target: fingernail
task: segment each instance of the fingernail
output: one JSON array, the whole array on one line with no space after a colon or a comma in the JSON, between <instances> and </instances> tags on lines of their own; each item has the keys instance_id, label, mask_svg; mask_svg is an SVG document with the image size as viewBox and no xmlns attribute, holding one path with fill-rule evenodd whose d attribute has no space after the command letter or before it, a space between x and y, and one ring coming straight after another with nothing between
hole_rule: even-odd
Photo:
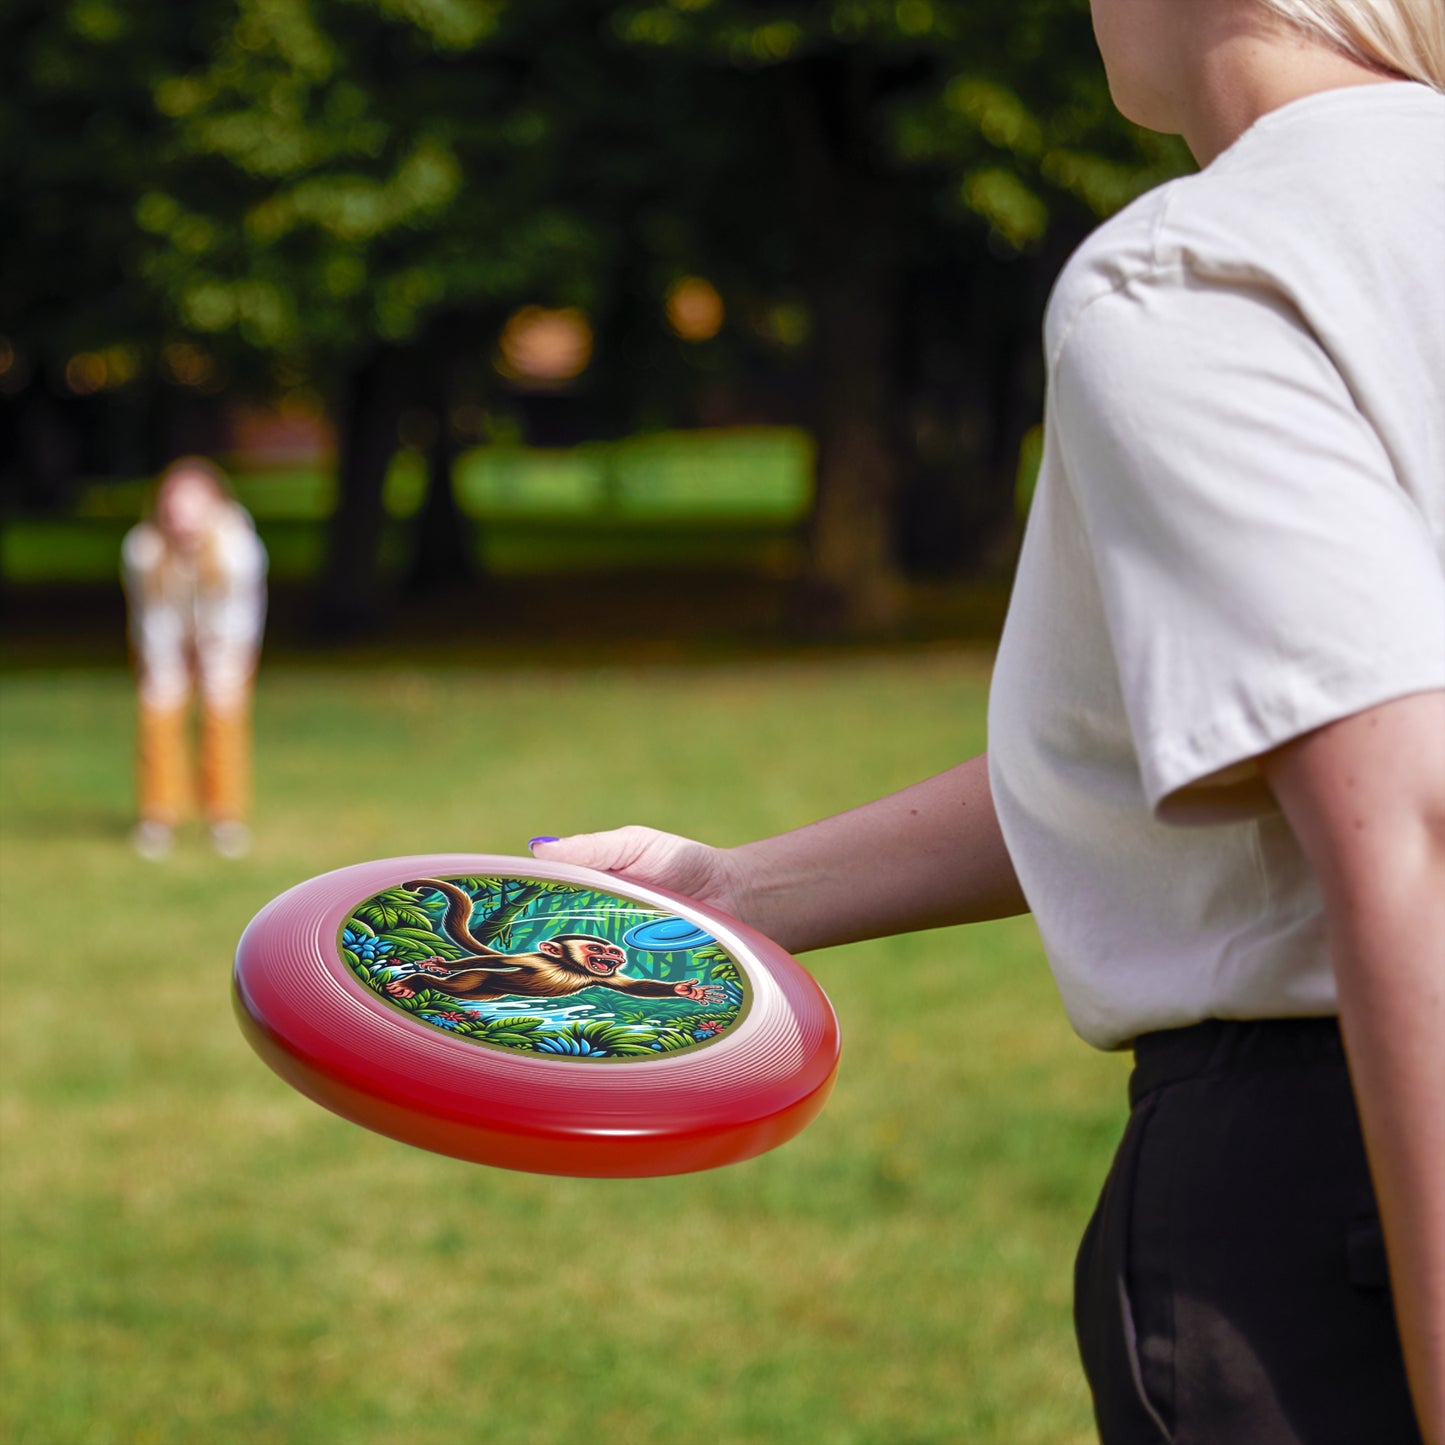
<instances>
[{"instance_id":1,"label":"fingernail","mask_svg":"<svg viewBox=\"0 0 1445 1445\"><path fill-rule=\"evenodd\" d=\"M555 842L559 841L559 837L543 835L530 839L528 844L529 850L539 844Z\"/></svg>"}]
</instances>

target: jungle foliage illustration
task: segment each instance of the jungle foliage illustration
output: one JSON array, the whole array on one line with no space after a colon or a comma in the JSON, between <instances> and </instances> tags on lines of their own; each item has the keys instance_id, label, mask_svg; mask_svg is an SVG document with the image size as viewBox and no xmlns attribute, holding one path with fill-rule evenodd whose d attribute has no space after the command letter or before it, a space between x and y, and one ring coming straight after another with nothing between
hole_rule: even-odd
<instances>
[{"instance_id":1,"label":"jungle foliage illustration","mask_svg":"<svg viewBox=\"0 0 1445 1445\"><path fill-rule=\"evenodd\" d=\"M751 997L745 973L729 953L701 928L670 913L592 888L541 879L464 876L412 879L360 902L345 921L339 939L340 955L359 980L391 1004L429 1025L488 1047L560 1057L618 1060L647 1058L705 1047L737 1026Z\"/></svg>"}]
</instances>

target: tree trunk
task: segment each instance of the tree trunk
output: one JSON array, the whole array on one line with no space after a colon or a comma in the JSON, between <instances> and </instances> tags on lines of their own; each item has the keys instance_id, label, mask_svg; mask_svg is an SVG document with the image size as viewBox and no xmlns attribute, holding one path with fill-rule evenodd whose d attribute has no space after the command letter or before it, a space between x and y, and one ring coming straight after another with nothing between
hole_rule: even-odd
<instances>
[{"instance_id":1,"label":"tree trunk","mask_svg":"<svg viewBox=\"0 0 1445 1445\"><path fill-rule=\"evenodd\" d=\"M472 545L472 525L459 506L454 489L453 470L455 451L449 428L442 419L427 454L427 482L423 503L415 521L414 544L406 581L406 592L414 596L438 596L459 590L475 579L477 568Z\"/></svg>"},{"instance_id":2,"label":"tree trunk","mask_svg":"<svg viewBox=\"0 0 1445 1445\"><path fill-rule=\"evenodd\" d=\"M423 505L415 521L405 588L410 596L446 596L476 581L482 569L476 550L476 524L464 514L458 502L453 475L457 454L457 439L453 424L453 410L462 399L475 405L495 384L490 371L478 371L477 360L483 339L493 336L502 325L503 313L488 307L469 307L444 311L431 318L420 339L419 350L431 363L417 369L409 404L430 413L434 426L426 458L427 474Z\"/></svg>"},{"instance_id":3,"label":"tree trunk","mask_svg":"<svg viewBox=\"0 0 1445 1445\"><path fill-rule=\"evenodd\" d=\"M815 424L818 452L815 500L808 535L809 578L838 623L847 630L871 635L889 630L901 617L903 594L895 547L895 504L899 471L890 434L888 366L892 353L892 329L882 277L861 267L835 276L815 291L814 306L818 352Z\"/></svg>"},{"instance_id":4,"label":"tree trunk","mask_svg":"<svg viewBox=\"0 0 1445 1445\"><path fill-rule=\"evenodd\" d=\"M436 426L427 454L427 482L422 506L414 524L414 543L406 581L406 592L413 596L442 596L460 589L475 578L477 570L473 548L471 524L462 512L455 494L453 473L456 451L451 425L451 414L454 392L451 364L444 358L438 369L433 395L427 399L434 412Z\"/></svg>"},{"instance_id":5,"label":"tree trunk","mask_svg":"<svg viewBox=\"0 0 1445 1445\"><path fill-rule=\"evenodd\" d=\"M523 914L530 903L543 891L541 885L525 885L477 927L471 930L475 939L483 945L492 946L502 933Z\"/></svg>"},{"instance_id":6,"label":"tree trunk","mask_svg":"<svg viewBox=\"0 0 1445 1445\"><path fill-rule=\"evenodd\" d=\"M1038 338L1050 273L1039 258L1003 259L989 255L981 239L969 250L962 238L951 254L934 258L910 274L907 299L899 309L908 332L902 350L910 363L900 387L907 400L908 471L900 499L900 556L910 577L955 578L998 566L1016 538L1015 493L1021 443L1042 412L1042 366Z\"/></svg>"},{"instance_id":7,"label":"tree trunk","mask_svg":"<svg viewBox=\"0 0 1445 1445\"><path fill-rule=\"evenodd\" d=\"M899 620L904 597L896 556L894 511L899 470L892 436L895 345L894 293L900 269L892 189L875 169L867 121L878 78L869 62L851 53L780 68L783 110L793 161L794 189L804 249L799 257L813 316L813 429L819 448L814 506L808 533L808 579L822 626L867 634L886 632Z\"/></svg>"},{"instance_id":8,"label":"tree trunk","mask_svg":"<svg viewBox=\"0 0 1445 1445\"><path fill-rule=\"evenodd\" d=\"M14 464L6 480L14 489L13 504L17 510L54 515L64 513L73 499L74 482L81 461L78 430L64 403L51 391L38 373L23 392L5 404L13 417Z\"/></svg>"},{"instance_id":9,"label":"tree trunk","mask_svg":"<svg viewBox=\"0 0 1445 1445\"><path fill-rule=\"evenodd\" d=\"M383 483L397 447L397 428L402 402L400 352L385 346L373 352L347 379L342 406L338 466L338 502L328 530L327 553L316 600L315 625L319 640L339 643L375 632L385 611L385 585L381 573L381 546L385 525Z\"/></svg>"}]
</instances>

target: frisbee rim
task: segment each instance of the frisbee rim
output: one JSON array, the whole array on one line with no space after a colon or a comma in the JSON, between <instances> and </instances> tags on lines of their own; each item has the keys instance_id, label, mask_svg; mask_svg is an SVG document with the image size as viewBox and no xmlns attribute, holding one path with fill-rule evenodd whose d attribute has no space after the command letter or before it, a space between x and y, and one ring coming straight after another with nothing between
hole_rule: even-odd
<instances>
[{"instance_id":1,"label":"frisbee rim","mask_svg":"<svg viewBox=\"0 0 1445 1445\"><path fill-rule=\"evenodd\" d=\"M275 1073L322 1106L391 1138L478 1162L542 1173L627 1176L688 1172L751 1157L791 1138L821 1110L837 1073L840 1039L836 1014L822 989L793 957L744 923L712 907L655 886L571 865L493 854L401 855L330 870L281 893L252 918L237 947L232 993L238 1018L249 1043ZM737 963L749 984L750 1007L727 1032L699 1048L626 1060L547 1055L483 1046L416 1018L364 985L341 956L339 939L347 916L370 895L410 878L456 875L539 879L577 884L702 925ZM277 981L273 951L287 943L312 949L304 961L312 991L291 996ZM719 1065L759 1066L764 1072L719 1102ZM270 934L300 909L305 915L294 936ZM354 1036L338 1039L329 1003L354 1027ZM777 1056L777 1029L790 1029L785 1064ZM524 1089L529 1106L519 1109L513 1094Z\"/></svg>"}]
</instances>

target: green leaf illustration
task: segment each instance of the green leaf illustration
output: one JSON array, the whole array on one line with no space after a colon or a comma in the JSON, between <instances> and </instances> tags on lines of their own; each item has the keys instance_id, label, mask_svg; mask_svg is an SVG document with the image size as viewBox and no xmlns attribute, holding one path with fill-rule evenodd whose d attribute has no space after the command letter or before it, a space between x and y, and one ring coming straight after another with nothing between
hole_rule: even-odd
<instances>
[{"instance_id":1,"label":"green leaf illustration","mask_svg":"<svg viewBox=\"0 0 1445 1445\"><path fill-rule=\"evenodd\" d=\"M424 988L409 999L401 1000L403 1006L414 1012L453 1008L456 1002L450 996L433 989Z\"/></svg>"},{"instance_id":2,"label":"green leaf illustration","mask_svg":"<svg viewBox=\"0 0 1445 1445\"><path fill-rule=\"evenodd\" d=\"M412 891L398 887L394 887L384 890L376 895L372 901L384 902L394 905L406 907L414 906L417 897Z\"/></svg>"},{"instance_id":3,"label":"green leaf illustration","mask_svg":"<svg viewBox=\"0 0 1445 1445\"><path fill-rule=\"evenodd\" d=\"M393 928L399 920L397 908L373 899L357 911L356 917L369 923L373 929L385 932Z\"/></svg>"},{"instance_id":4,"label":"green leaf illustration","mask_svg":"<svg viewBox=\"0 0 1445 1445\"><path fill-rule=\"evenodd\" d=\"M443 949L456 947L451 942L429 928L403 924L392 930L389 936L396 940L405 940Z\"/></svg>"},{"instance_id":5,"label":"green leaf illustration","mask_svg":"<svg viewBox=\"0 0 1445 1445\"><path fill-rule=\"evenodd\" d=\"M406 939L398 941L391 955L396 961L414 963L439 955L435 949L427 944Z\"/></svg>"},{"instance_id":6,"label":"green leaf illustration","mask_svg":"<svg viewBox=\"0 0 1445 1445\"><path fill-rule=\"evenodd\" d=\"M536 1034L502 1031L488 1031L477 1035L483 1042L498 1046L522 1050L535 1051Z\"/></svg>"},{"instance_id":7,"label":"green leaf illustration","mask_svg":"<svg viewBox=\"0 0 1445 1445\"><path fill-rule=\"evenodd\" d=\"M660 1044L663 1052L671 1052L686 1048L696 1043L690 1032L672 1028L659 1030L650 1042L655 1045Z\"/></svg>"}]
</instances>

